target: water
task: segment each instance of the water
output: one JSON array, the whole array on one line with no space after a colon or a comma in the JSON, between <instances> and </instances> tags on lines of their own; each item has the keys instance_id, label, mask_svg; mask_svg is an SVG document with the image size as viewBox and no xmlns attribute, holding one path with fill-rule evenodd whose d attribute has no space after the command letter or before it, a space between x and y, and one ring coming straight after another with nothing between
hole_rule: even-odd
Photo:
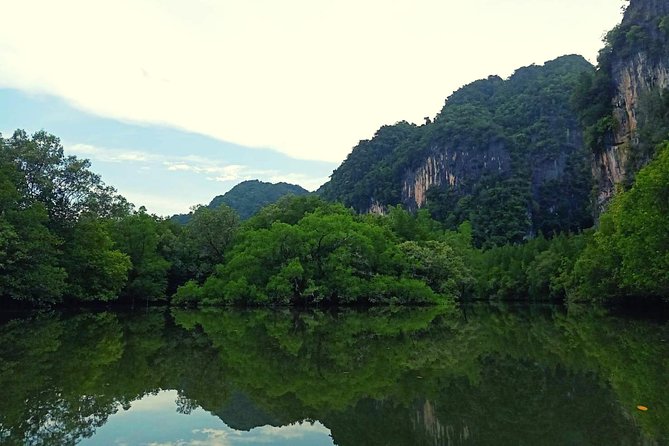
<instances>
[{"instance_id":1,"label":"water","mask_svg":"<svg viewBox=\"0 0 669 446\"><path fill-rule=\"evenodd\" d=\"M462 311L419 309L326 312L256 311L196 311L153 309L138 312L48 313L13 319L0 325L0 444L193 446L198 445L386 445L669 445L669 324L663 321L615 316L601 309L577 308L478 306Z\"/></svg>"}]
</instances>

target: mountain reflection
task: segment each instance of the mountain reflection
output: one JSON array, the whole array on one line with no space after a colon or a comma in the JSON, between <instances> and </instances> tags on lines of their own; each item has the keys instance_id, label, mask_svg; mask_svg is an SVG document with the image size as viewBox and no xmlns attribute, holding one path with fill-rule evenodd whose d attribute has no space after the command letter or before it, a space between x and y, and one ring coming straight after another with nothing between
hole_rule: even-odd
<instances>
[{"instance_id":1,"label":"mountain reflection","mask_svg":"<svg viewBox=\"0 0 669 446\"><path fill-rule=\"evenodd\" d=\"M669 444L669 329L667 324L619 318L600 310L564 310L545 307L518 308L478 306L463 312L445 312L436 308L327 312L206 310L192 311L105 312L81 314L44 314L13 320L0 326L0 444L71 444L96 435L96 430L107 423L124 429L114 414L128 414L122 420L131 420L136 404L173 389L169 411L180 416L173 423L184 422L198 413L210 413L227 425L228 444L235 444L230 433L293 426L312 426L336 445L603 444ZM649 408L646 413L635 409L640 403Z\"/></svg>"}]
</instances>

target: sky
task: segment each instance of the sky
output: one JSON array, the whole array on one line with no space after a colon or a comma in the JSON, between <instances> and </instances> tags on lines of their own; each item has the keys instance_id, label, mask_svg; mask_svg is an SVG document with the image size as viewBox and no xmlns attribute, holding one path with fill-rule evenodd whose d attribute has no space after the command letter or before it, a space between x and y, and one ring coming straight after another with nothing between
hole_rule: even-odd
<instances>
[{"instance_id":1,"label":"sky","mask_svg":"<svg viewBox=\"0 0 669 446\"><path fill-rule=\"evenodd\" d=\"M184 212L188 205L206 202L241 180L255 176L267 181L284 179L314 190L360 141L371 137L380 126L403 120L422 124L424 117L436 115L451 92L472 81L494 74L507 78L518 67L542 63L565 54L581 54L594 64L603 34L621 20L622 0L106 0L0 0L3 22L0 30L0 129L5 135L17 127L58 132L67 150L89 158L108 183L158 213ZM170 198L159 188L126 183L127 177L160 167L154 176L169 181L178 174L189 174L199 186L172 188ZM145 136L146 131L165 141L165 135L187 135L189 145L168 149ZM98 122L96 137L76 125L87 119ZM125 129L124 135L110 135L108 127ZM276 160L271 169L259 167L267 160ZM23 120L14 114L14 108L24 108ZM196 136L208 140L207 148L201 148ZM133 160L150 152L154 158Z\"/></svg>"},{"instance_id":2,"label":"sky","mask_svg":"<svg viewBox=\"0 0 669 446\"><path fill-rule=\"evenodd\" d=\"M176 401L180 398L176 390L163 390L156 394L148 395L133 402L128 410L121 410L110 416L106 423L97 429L92 437L81 439L80 446L128 446L132 445L151 446L230 446L253 445L288 446L333 446L330 430L318 422L303 422L277 427L268 425L256 427L248 431L236 430L226 425L222 419L198 407L188 414L178 413Z\"/></svg>"}]
</instances>

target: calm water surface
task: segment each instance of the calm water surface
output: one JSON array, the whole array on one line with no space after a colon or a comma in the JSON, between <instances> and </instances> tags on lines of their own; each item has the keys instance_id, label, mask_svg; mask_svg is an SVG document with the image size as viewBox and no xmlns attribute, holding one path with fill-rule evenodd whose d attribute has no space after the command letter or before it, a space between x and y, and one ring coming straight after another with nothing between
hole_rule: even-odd
<instances>
[{"instance_id":1,"label":"calm water surface","mask_svg":"<svg viewBox=\"0 0 669 446\"><path fill-rule=\"evenodd\" d=\"M257 311L192 311L155 309L133 312L49 313L5 319L0 325L0 444L61 445L158 445L162 446L293 445L388 446L423 445L669 445L669 324L665 321L620 317L599 309L564 309L548 307L475 306L463 311L424 309L325 312Z\"/></svg>"}]
</instances>

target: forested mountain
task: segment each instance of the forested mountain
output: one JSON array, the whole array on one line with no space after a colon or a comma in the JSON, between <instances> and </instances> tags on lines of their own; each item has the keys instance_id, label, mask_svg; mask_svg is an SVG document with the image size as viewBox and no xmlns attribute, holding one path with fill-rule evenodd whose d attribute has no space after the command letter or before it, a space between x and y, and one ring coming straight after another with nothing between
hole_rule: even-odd
<instances>
[{"instance_id":1,"label":"forested mountain","mask_svg":"<svg viewBox=\"0 0 669 446\"><path fill-rule=\"evenodd\" d=\"M223 195L216 196L207 207L214 210L222 205L227 205L236 211L242 220L246 220L268 204L274 203L282 197L288 195L293 195L298 196L307 194L310 192L300 186L283 182L275 183L264 182L257 180L250 180L239 183ZM178 222L184 224L191 220L192 213L176 215L172 218Z\"/></svg>"},{"instance_id":2,"label":"forested mountain","mask_svg":"<svg viewBox=\"0 0 669 446\"><path fill-rule=\"evenodd\" d=\"M507 80L494 76L471 83L451 95L435 119L419 126L403 122L381 128L371 140L361 142L319 191L327 199L339 200L361 212L379 210L388 205L403 204L411 209L427 207L436 218L453 228L465 220L471 221L478 245L493 245L519 241L538 232L549 234L561 230L575 230L591 226L589 199L591 188L590 162L584 144L578 116L570 100L582 76L590 74L595 69L582 57L573 55L559 58L540 66L531 66L519 69Z\"/></svg>"},{"instance_id":3,"label":"forested mountain","mask_svg":"<svg viewBox=\"0 0 669 446\"><path fill-rule=\"evenodd\" d=\"M371 139L360 142L319 192L327 199L340 201L360 212L385 212L388 206L402 204L410 209L426 207L434 218L452 228L464 221L471 221L475 244L487 247L519 242L541 234L548 236L557 232L577 231L590 227L612 197L616 188L629 188L636 172L652 160L658 146L669 134L669 2L656 0L632 0L627 6L622 23L607 34L596 68L579 56L564 56L540 66L519 68L507 81L495 76L466 85L451 95L436 118L420 126L402 122L381 127Z\"/></svg>"}]
</instances>

